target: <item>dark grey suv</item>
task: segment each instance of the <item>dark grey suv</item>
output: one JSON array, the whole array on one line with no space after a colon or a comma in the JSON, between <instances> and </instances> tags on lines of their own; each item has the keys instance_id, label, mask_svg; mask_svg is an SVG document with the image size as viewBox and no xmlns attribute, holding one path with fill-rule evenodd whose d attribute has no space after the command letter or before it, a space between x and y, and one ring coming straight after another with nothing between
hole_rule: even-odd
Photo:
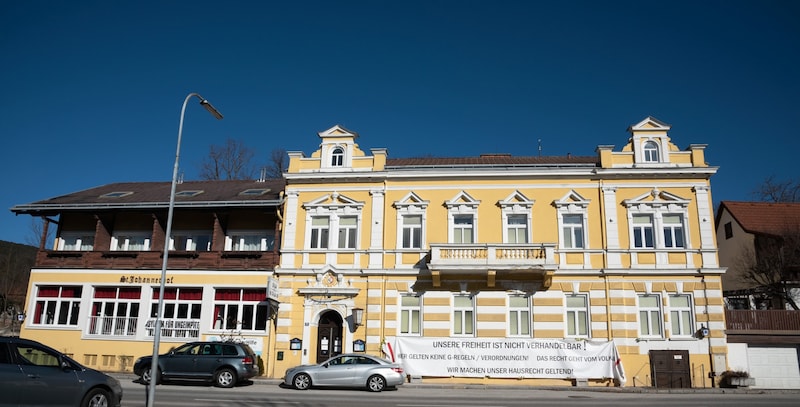
<instances>
[{"instance_id":1,"label":"dark grey suv","mask_svg":"<svg viewBox=\"0 0 800 407\"><path fill-rule=\"evenodd\" d=\"M15 337L0 337L0 404L14 406L45 405L49 406L112 407L120 406L123 390L118 380L103 373L83 366L64 354L36 341Z\"/></svg>"},{"instance_id":2,"label":"dark grey suv","mask_svg":"<svg viewBox=\"0 0 800 407\"><path fill-rule=\"evenodd\" d=\"M258 375L257 355L247 344L235 342L191 342L182 345L158 357L158 369L157 382L176 380L190 380L213 381L215 386L228 388L233 387L238 383ZM136 360L133 368L136 375L140 376L140 382L149 383L153 376L151 372L152 364L152 356L144 356Z\"/></svg>"}]
</instances>

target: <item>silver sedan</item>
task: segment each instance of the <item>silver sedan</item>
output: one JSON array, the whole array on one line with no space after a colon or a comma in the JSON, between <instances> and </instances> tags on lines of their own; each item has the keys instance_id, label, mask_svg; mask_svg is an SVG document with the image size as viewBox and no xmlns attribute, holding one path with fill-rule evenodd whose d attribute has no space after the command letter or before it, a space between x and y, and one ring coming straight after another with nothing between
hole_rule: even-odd
<instances>
[{"instance_id":1,"label":"silver sedan","mask_svg":"<svg viewBox=\"0 0 800 407\"><path fill-rule=\"evenodd\" d=\"M402 367L398 364L381 358L363 354L344 354L333 357L322 363L313 365L304 365L293 367L287 370L284 379L284 384L303 391L313 386L318 387L328 386L333 387L344 387L365 388L374 392L379 392L385 389L402 385L405 380Z\"/></svg>"}]
</instances>

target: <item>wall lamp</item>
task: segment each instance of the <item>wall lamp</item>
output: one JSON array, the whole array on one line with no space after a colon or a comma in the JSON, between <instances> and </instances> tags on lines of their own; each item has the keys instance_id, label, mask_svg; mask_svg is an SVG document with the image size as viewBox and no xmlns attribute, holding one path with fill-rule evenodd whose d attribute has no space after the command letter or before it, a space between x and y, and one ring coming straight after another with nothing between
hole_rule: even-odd
<instances>
[{"instance_id":1,"label":"wall lamp","mask_svg":"<svg viewBox=\"0 0 800 407\"><path fill-rule=\"evenodd\" d=\"M352 309L352 313L353 323L355 327L360 327L363 323L363 316L364 310L361 308L356 307Z\"/></svg>"},{"instance_id":2,"label":"wall lamp","mask_svg":"<svg viewBox=\"0 0 800 407\"><path fill-rule=\"evenodd\" d=\"M223 118L222 114L212 105L205 99L197 93L190 93L186 97L183 103L180 116L175 159L173 170L167 220L159 291L158 309L155 326L151 370L151 379L147 389L147 407L154 407L154 401L155 387L158 375L158 360L160 343L162 319L164 308L164 297L167 266L175 201L178 173L181 142L185 111L188 103L191 98L195 97L200 100L200 104L219 121Z\"/></svg>"}]
</instances>

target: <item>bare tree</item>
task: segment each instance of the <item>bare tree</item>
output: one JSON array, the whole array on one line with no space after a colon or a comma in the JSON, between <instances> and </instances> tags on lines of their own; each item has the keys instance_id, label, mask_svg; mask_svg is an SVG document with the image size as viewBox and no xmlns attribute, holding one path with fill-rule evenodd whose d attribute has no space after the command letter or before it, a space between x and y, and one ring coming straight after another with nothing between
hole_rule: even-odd
<instances>
[{"instance_id":1,"label":"bare tree","mask_svg":"<svg viewBox=\"0 0 800 407\"><path fill-rule=\"evenodd\" d=\"M795 223L794 228L788 227L779 236L765 235L756 235L753 249L743 251L738 259L743 266L742 280L754 286L757 294L764 300L770 302L769 307L781 309L785 307L784 304L790 305L794 310L800 310L794 294L800 286L800 223Z\"/></svg>"},{"instance_id":2,"label":"bare tree","mask_svg":"<svg viewBox=\"0 0 800 407\"><path fill-rule=\"evenodd\" d=\"M272 151L270 157L270 162L264 167L265 173L265 177L270 178L280 178L283 176L283 172L287 170L289 162L287 153L285 149L277 148Z\"/></svg>"},{"instance_id":3,"label":"bare tree","mask_svg":"<svg viewBox=\"0 0 800 407\"><path fill-rule=\"evenodd\" d=\"M255 168L251 161L255 155L255 151L239 141L228 138L224 146L211 145L208 157L202 162L199 175L202 180L236 180L253 179L256 172Z\"/></svg>"},{"instance_id":4,"label":"bare tree","mask_svg":"<svg viewBox=\"0 0 800 407\"><path fill-rule=\"evenodd\" d=\"M33 266L36 254L36 248L30 246L8 242L0 241L0 307L0 311L9 316L14 316L19 312L24 309L24 302L31 269Z\"/></svg>"},{"instance_id":5,"label":"bare tree","mask_svg":"<svg viewBox=\"0 0 800 407\"><path fill-rule=\"evenodd\" d=\"M769 176L761 185L752 192L752 194L757 200L765 202L800 202L800 179L782 181L776 180L774 176Z\"/></svg>"},{"instance_id":6,"label":"bare tree","mask_svg":"<svg viewBox=\"0 0 800 407\"><path fill-rule=\"evenodd\" d=\"M45 232L45 225L47 221L43 218L32 217L30 221L30 235L26 236L25 241L26 244L38 248L40 247L42 237ZM53 225L48 225L45 238L45 245L44 249L47 249L46 245L53 241L55 231Z\"/></svg>"}]
</instances>

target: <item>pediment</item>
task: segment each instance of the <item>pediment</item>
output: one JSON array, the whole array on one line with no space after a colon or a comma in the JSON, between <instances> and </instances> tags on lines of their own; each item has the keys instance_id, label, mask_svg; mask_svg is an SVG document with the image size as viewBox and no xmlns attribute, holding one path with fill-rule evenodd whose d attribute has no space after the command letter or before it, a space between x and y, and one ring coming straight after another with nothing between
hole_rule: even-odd
<instances>
[{"instance_id":1,"label":"pediment","mask_svg":"<svg viewBox=\"0 0 800 407\"><path fill-rule=\"evenodd\" d=\"M519 206L528 208L533 207L534 201L527 198L524 194L517 190L512 193L503 200L498 201L498 205L502 207L511 206Z\"/></svg>"},{"instance_id":2,"label":"pediment","mask_svg":"<svg viewBox=\"0 0 800 407\"><path fill-rule=\"evenodd\" d=\"M476 200L470 195L466 191L461 191L455 196L450 200L445 203L448 208L451 208L455 206L462 206L477 207L480 203L480 201Z\"/></svg>"},{"instance_id":3,"label":"pediment","mask_svg":"<svg viewBox=\"0 0 800 407\"><path fill-rule=\"evenodd\" d=\"M591 201L591 200L585 198L575 191L571 190L561 198L552 202L556 206L562 206L575 205L583 207L587 207Z\"/></svg>"},{"instance_id":4,"label":"pediment","mask_svg":"<svg viewBox=\"0 0 800 407\"><path fill-rule=\"evenodd\" d=\"M671 126L651 116L649 116L638 123L631 125L628 131L667 131L671 129Z\"/></svg>"},{"instance_id":5,"label":"pediment","mask_svg":"<svg viewBox=\"0 0 800 407\"><path fill-rule=\"evenodd\" d=\"M354 139L358 137L358 133L349 130L338 124L324 131L318 133L319 137L324 138L333 137L338 138L347 137L351 137Z\"/></svg>"},{"instance_id":6,"label":"pediment","mask_svg":"<svg viewBox=\"0 0 800 407\"><path fill-rule=\"evenodd\" d=\"M321 196L311 201L304 203L304 207L308 208L312 207L327 206L351 206L360 208L364 206L364 202L355 200L339 193L335 192Z\"/></svg>"},{"instance_id":7,"label":"pediment","mask_svg":"<svg viewBox=\"0 0 800 407\"><path fill-rule=\"evenodd\" d=\"M654 205L669 205L688 206L690 200L666 191L662 191L657 188L653 188L652 190L635 198L624 200L623 203L627 206L632 206L641 204Z\"/></svg>"},{"instance_id":8,"label":"pediment","mask_svg":"<svg viewBox=\"0 0 800 407\"><path fill-rule=\"evenodd\" d=\"M428 206L429 201L423 199L413 192L409 192L409 193L399 200L393 203L395 207L409 207L418 206L423 208Z\"/></svg>"}]
</instances>

